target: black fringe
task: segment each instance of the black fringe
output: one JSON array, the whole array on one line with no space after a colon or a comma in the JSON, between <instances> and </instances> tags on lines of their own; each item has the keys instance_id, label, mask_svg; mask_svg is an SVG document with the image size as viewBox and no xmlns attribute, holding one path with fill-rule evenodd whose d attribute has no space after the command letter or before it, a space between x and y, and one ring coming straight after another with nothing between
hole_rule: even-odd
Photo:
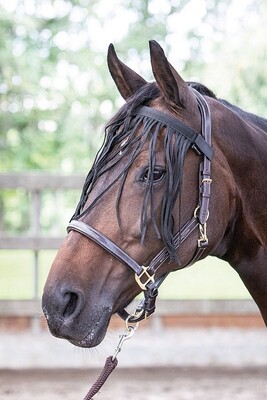
<instances>
[{"instance_id":1,"label":"black fringe","mask_svg":"<svg viewBox=\"0 0 267 400\"><path fill-rule=\"evenodd\" d=\"M139 115L131 116L132 111L141 105L147 104L151 99L158 96L158 89L154 84L150 84L137 97L129 100L126 104L113 118L105 129L105 140L95 159L92 167L87 176L78 205L72 219L79 219L90 211L101 198L118 182L119 186L116 203L116 211L119 224L121 228L120 214L121 196L126 179L133 162L140 153L145 143L149 141L148 179L143 200L141 212L141 243L144 244L149 220L152 224L157 237L162 239L171 259L179 262L173 241L174 234L173 229L173 207L181 194L184 160L191 143L190 141L169 127L166 127L164 143L166 162L166 187L163 198L162 203L160 227L157 226L154 209L154 195L153 174L155 166L155 148L159 133L163 127L162 123L150 118ZM96 182L103 174L117 166L122 157L127 157L127 161L123 168L119 170L114 179L91 204L86 206L87 199ZM126 144L121 145L127 139Z\"/></svg>"}]
</instances>

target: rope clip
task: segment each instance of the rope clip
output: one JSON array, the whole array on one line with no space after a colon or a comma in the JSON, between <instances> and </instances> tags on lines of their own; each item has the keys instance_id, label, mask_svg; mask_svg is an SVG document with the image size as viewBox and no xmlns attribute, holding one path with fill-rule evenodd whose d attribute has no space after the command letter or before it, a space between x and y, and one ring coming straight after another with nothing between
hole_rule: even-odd
<instances>
[{"instance_id":1,"label":"rope clip","mask_svg":"<svg viewBox=\"0 0 267 400\"><path fill-rule=\"evenodd\" d=\"M126 321L126 332L123 334L119 335L119 341L114 353L112 360L114 360L117 356L121 350L123 345L125 341L131 338L134 334L138 327L139 323L136 323L134 326L133 324L128 322L129 316Z\"/></svg>"}]
</instances>

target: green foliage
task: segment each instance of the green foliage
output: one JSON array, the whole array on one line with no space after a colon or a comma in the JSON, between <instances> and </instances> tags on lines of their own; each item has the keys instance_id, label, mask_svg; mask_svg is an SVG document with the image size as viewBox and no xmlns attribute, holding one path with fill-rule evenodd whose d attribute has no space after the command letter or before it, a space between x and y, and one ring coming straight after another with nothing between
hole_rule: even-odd
<instances>
[{"instance_id":1,"label":"green foliage","mask_svg":"<svg viewBox=\"0 0 267 400\"><path fill-rule=\"evenodd\" d=\"M30 227L30 209L31 211L30 201L31 201L29 192L28 192L22 188L18 188L16 189L9 189L3 190L0 197L1 201L0 207L1 221L1 228L3 228L10 233L12 232L15 233L28 231Z\"/></svg>"},{"instance_id":2,"label":"green foliage","mask_svg":"<svg viewBox=\"0 0 267 400\"><path fill-rule=\"evenodd\" d=\"M240 16L236 8L236 18L223 18L222 24L217 41L217 46L214 50L214 53L209 57L209 61L205 68L203 76L207 84L211 86L218 95L225 98L248 111L253 112L266 118L267 98L267 79L266 75L267 67L267 52L266 31L266 25L264 21L267 11L267 0L258 0L254 1L247 1L248 5Z\"/></svg>"},{"instance_id":3,"label":"green foliage","mask_svg":"<svg viewBox=\"0 0 267 400\"><path fill-rule=\"evenodd\" d=\"M91 6L83 7L78 3L63 2L54 8L54 1L41 2L36 1L32 11L26 7L30 3L26 0L18 3L18 7L12 12L5 11L5 7L1 6L0 21L0 33L2 38L0 48L0 83L1 103L0 126L0 170L15 170L32 169L73 171L88 169L88 155L96 150L96 127L104 121L100 105L106 91L105 102L109 99L112 105L115 96L106 83L107 73L103 74L103 60L96 66L96 53L88 47L87 38L79 40L86 35L84 23L88 16L88 12L94 2L90 2ZM73 13L79 16L79 21L74 20Z\"/></svg>"},{"instance_id":4,"label":"green foliage","mask_svg":"<svg viewBox=\"0 0 267 400\"><path fill-rule=\"evenodd\" d=\"M247 0L243 2L224 0L182 0L178 2L163 0L133 0L129 2L101 0L14 0L10 2L0 0L0 96L0 171L20 171L24 169L72 172L88 171L94 155L102 140L101 132L104 125L121 103L106 66L106 50L110 41L115 42L119 55L129 64L148 79L152 78L148 52L148 40L153 38L159 41L167 51L173 64L179 67L185 78L203 81L219 94L238 104L261 114L266 110L266 37L264 17L267 11L266 0Z\"/></svg>"}]
</instances>

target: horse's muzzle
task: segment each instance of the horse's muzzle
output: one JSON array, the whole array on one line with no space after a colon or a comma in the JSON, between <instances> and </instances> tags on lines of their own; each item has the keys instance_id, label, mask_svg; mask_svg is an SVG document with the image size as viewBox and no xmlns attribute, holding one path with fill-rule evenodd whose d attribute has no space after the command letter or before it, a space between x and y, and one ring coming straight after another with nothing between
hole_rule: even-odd
<instances>
[{"instance_id":1,"label":"horse's muzzle","mask_svg":"<svg viewBox=\"0 0 267 400\"><path fill-rule=\"evenodd\" d=\"M62 288L57 290L45 290L42 299L42 306L44 315L46 319L50 331L54 336L68 340L73 344L80 347L95 347L102 341L105 335L110 318L112 308L101 305L94 305L92 309L86 309L84 296L82 292L77 290L71 290L68 288Z\"/></svg>"}]
</instances>

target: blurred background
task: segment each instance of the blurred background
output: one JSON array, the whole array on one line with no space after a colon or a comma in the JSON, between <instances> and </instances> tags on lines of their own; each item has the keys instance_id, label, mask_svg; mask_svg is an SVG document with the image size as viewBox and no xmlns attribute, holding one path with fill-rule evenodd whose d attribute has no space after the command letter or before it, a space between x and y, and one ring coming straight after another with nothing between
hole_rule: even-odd
<instances>
[{"instance_id":1,"label":"blurred background","mask_svg":"<svg viewBox=\"0 0 267 400\"><path fill-rule=\"evenodd\" d=\"M200 81L214 91L218 97L224 98L246 110L266 117L267 101L267 51L266 30L267 0L129 0L0 0L0 298L0 369L83 367L93 367L101 365L108 349L116 342L116 331L124 327L115 318L106 347L96 354L73 351L71 346L49 336L41 316L40 301L43 285L57 249L65 233L65 227L77 204L84 179L102 142L104 125L123 103L108 72L106 58L108 44L113 42L120 58L148 80L153 80L148 51L148 41L155 38L163 47L169 60L185 80ZM220 365L267 367L267 351L262 321L254 304L236 273L226 263L210 258L188 269L171 274L161 290L158 313L144 328L143 339L146 356L139 354L140 342L132 346L132 352L139 355L130 361L126 354L122 361L124 367L153 366L159 357L146 349L152 331L170 344L172 352L163 346L161 366L195 365L199 366ZM181 336L176 352L185 351L175 363L173 359L173 332ZM247 340L258 343L259 348L247 350ZM185 352L191 346L198 351L197 355ZM219 336L225 344L225 349L218 349ZM203 352L202 345L207 337L211 338ZM231 349L234 359L226 357L227 349ZM7 398L8 387L2 398ZM196 340L196 333L202 340Z\"/></svg>"}]
</instances>

